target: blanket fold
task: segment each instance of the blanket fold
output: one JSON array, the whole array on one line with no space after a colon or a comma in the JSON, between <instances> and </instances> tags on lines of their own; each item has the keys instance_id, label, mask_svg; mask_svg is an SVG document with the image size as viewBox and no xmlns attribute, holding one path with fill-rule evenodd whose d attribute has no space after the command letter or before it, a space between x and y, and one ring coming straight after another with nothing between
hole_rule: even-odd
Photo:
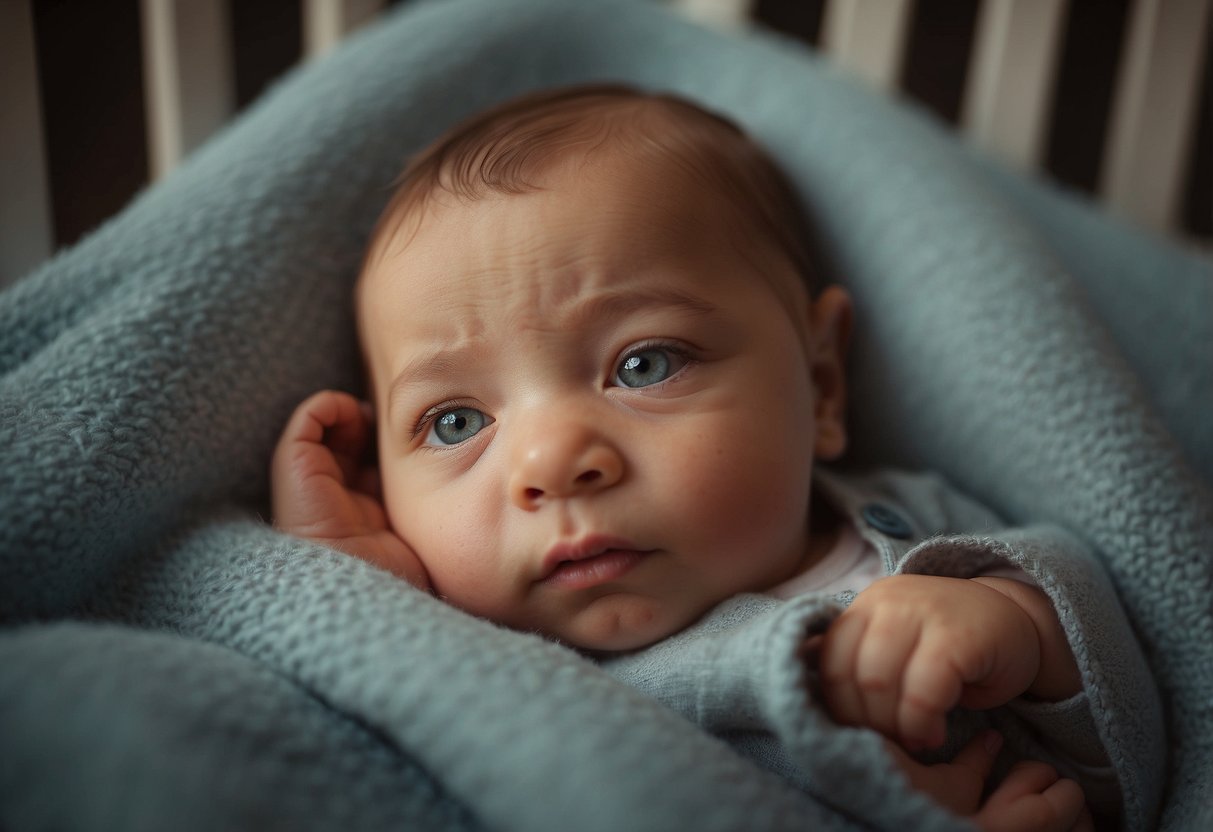
<instances>
[{"instance_id":1,"label":"blanket fold","mask_svg":"<svg viewBox=\"0 0 1213 832\"><path fill-rule=\"evenodd\" d=\"M1207 416L1213 404L1213 269L1207 259L1141 235L1071 199L986 163L917 111L873 97L800 47L759 34L725 35L694 26L639 0L447 0L406 4L322 61L299 68L170 176L95 233L0 295L0 790L0 827L15 829L293 828L706 829L856 828L855 816L786 783L567 649L475 620L352 558L275 533L265 522L269 454L289 412L316 388L359 388L350 292L364 243L403 159L460 117L532 87L607 79L681 92L737 119L765 144L794 180L814 218L827 267L856 297L854 443L856 460L936 469L1016 523L1049 522L1066 528L1098 552L1156 675L1168 714L1169 773L1161 829L1213 827L1213 459ZM956 820L907 796L899 810L915 829L959 829ZM874 748L821 746L859 775L885 770Z\"/></svg>"}]
</instances>

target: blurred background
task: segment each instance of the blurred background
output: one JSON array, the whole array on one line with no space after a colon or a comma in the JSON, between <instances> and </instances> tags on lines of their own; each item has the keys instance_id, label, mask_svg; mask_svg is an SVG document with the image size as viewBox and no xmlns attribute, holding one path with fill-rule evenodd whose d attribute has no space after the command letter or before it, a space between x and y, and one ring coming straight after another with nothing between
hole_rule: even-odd
<instances>
[{"instance_id":1,"label":"blurred background","mask_svg":"<svg viewBox=\"0 0 1213 832\"><path fill-rule=\"evenodd\" d=\"M982 123L972 98L978 46L994 27L1030 23L1036 30L1008 37L1002 48L1030 59L1025 71L1001 57L1012 78L1035 67L1052 81L1039 110L1037 132L1008 161L1101 200L1145 226L1213 251L1213 49L1209 49L1210 0L663 0L667 4L710 25L736 28L760 25L830 52L891 94L906 96L998 153L997 121ZM56 249L71 244L120 209L154 178L167 172L188 151L303 58L324 53L340 37L394 2L382 0L0 0L0 143L0 181L4 191L0 216L0 286L10 282ZM1197 57L1187 59L1193 88L1186 98L1186 120L1173 167L1178 181L1166 207L1138 214L1113 198L1108 169L1109 134L1134 37L1132 29L1152 26L1156 41L1165 25L1190 28L1196 20ZM148 67L171 65L179 61L177 124L165 129L165 91ZM156 29L184 54L156 57ZM873 48L862 39L885 39L875 63L863 56ZM1145 90L1137 107L1156 106L1160 92ZM1165 60L1170 47L1164 38L1154 59ZM205 76L191 87L190 71Z\"/></svg>"}]
</instances>

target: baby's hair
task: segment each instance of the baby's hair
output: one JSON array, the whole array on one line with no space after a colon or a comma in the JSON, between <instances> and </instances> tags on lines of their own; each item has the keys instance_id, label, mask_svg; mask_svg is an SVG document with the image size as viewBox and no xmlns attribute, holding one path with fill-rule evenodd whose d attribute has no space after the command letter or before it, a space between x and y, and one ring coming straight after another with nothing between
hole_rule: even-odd
<instances>
[{"instance_id":1,"label":"baby's hair","mask_svg":"<svg viewBox=\"0 0 1213 832\"><path fill-rule=\"evenodd\" d=\"M420 216L431 198L441 191L470 202L492 194L522 194L542 188L534 180L555 165L576 156L587 158L603 145L625 148L638 157L678 166L730 202L741 218L777 245L810 288L816 288L808 225L793 189L765 151L733 122L674 95L646 92L618 84L596 84L540 91L506 101L455 126L411 159L395 183L395 190L373 233L368 258L407 217Z\"/></svg>"}]
</instances>

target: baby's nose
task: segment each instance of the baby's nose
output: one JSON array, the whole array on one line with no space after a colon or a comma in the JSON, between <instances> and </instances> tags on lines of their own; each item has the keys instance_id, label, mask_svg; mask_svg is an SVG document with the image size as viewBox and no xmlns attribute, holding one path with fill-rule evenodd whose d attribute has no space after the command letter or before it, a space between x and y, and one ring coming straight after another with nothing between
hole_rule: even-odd
<instances>
[{"instance_id":1,"label":"baby's nose","mask_svg":"<svg viewBox=\"0 0 1213 832\"><path fill-rule=\"evenodd\" d=\"M624 472L623 458L614 445L598 432L586 425L567 425L559 429L536 431L519 447L510 483L511 499L520 509L534 510L547 501L577 496L585 496L611 487L622 479Z\"/></svg>"}]
</instances>

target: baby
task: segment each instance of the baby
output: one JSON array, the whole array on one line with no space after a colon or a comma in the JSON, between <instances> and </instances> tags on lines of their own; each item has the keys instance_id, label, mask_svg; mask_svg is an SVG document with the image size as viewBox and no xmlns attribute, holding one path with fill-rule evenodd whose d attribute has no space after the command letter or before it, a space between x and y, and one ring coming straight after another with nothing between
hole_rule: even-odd
<instances>
[{"instance_id":1,"label":"baby","mask_svg":"<svg viewBox=\"0 0 1213 832\"><path fill-rule=\"evenodd\" d=\"M861 519L847 507L845 479L815 477L814 464L838 459L847 447L845 355L852 319L852 301L840 286L818 286L797 199L771 161L734 125L681 100L610 86L540 93L500 106L455 129L411 161L372 238L356 288L356 314L371 403L334 391L319 392L300 405L284 431L272 464L275 526L372 562L474 615L597 653L635 651L675 635L739 593L795 594L801 588L857 591L854 601L812 647L825 704L836 721L881 731L912 783L987 829L1067 829L1090 824L1081 787L1040 763L1018 766L984 800L981 792L1002 737L986 731L944 766L922 766L906 753L941 746L953 707L993 708L1018 697L1061 701L1081 690L1079 672L1049 598L1022 576L991 571L971 579L898 573L881 541L909 538L916 524L883 505Z\"/></svg>"}]
</instances>

